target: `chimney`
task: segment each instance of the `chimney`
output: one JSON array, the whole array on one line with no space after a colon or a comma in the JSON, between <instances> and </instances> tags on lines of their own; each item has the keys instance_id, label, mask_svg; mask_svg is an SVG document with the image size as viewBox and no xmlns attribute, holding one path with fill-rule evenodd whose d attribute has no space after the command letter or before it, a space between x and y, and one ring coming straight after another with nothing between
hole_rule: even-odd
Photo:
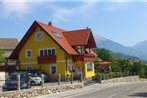
<instances>
[{"instance_id":1,"label":"chimney","mask_svg":"<svg viewBox=\"0 0 147 98\"><path fill-rule=\"evenodd\" d=\"M89 27L86 27L86 29L89 29Z\"/></svg>"},{"instance_id":2,"label":"chimney","mask_svg":"<svg viewBox=\"0 0 147 98\"><path fill-rule=\"evenodd\" d=\"M48 23L49 26L52 26L52 22L50 20Z\"/></svg>"}]
</instances>

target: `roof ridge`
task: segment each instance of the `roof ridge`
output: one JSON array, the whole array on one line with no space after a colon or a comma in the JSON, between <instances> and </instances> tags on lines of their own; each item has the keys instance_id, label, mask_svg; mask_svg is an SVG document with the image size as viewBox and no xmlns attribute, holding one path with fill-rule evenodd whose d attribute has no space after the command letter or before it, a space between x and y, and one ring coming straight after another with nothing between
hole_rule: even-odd
<instances>
[{"instance_id":1,"label":"roof ridge","mask_svg":"<svg viewBox=\"0 0 147 98\"><path fill-rule=\"evenodd\" d=\"M43 22L37 21L35 21L39 24L42 24L47 26L52 27L59 30L65 31L67 30L64 30L53 25L49 25Z\"/></svg>"},{"instance_id":2,"label":"roof ridge","mask_svg":"<svg viewBox=\"0 0 147 98\"><path fill-rule=\"evenodd\" d=\"M73 30L62 32L64 33L71 32L69 33L73 32L86 30L92 30L90 28L86 29L88 28L84 29Z\"/></svg>"}]
</instances>

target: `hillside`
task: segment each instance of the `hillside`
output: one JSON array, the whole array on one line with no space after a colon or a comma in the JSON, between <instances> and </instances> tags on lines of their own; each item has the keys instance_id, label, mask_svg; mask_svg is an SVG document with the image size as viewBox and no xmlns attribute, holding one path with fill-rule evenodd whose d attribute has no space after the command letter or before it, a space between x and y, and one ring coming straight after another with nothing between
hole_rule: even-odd
<instances>
[{"instance_id":1,"label":"hillside","mask_svg":"<svg viewBox=\"0 0 147 98\"><path fill-rule=\"evenodd\" d=\"M139 57L140 59L147 60L147 53L144 48L146 46L147 48L147 45L144 44L142 45L139 44L133 47L127 47L111 40L109 39L107 39L101 36L97 35L94 36L96 41L97 47L98 48L104 48L109 50L115 53L124 53L124 54L136 57Z\"/></svg>"}]
</instances>

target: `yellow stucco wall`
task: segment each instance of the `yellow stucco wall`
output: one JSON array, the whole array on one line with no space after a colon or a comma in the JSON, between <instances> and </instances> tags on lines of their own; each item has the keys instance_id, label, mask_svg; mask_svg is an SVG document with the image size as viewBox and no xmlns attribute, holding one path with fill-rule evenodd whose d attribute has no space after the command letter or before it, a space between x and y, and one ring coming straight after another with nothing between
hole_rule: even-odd
<instances>
[{"instance_id":1,"label":"yellow stucco wall","mask_svg":"<svg viewBox=\"0 0 147 98\"><path fill-rule=\"evenodd\" d=\"M51 64L37 64L37 58L39 55L39 49L46 48L53 48L54 46L56 53L57 64L56 62L57 69L57 74L59 74L59 73L63 75L65 75L66 71L65 73L66 69L65 56L65 52L50 38L45 32L44 35L44 40L42 41L37 41L36 38L36 33L39 32L44 32L40 30L38 26L38 28L36 30L28 40L24 46L23 47L19 54L19 59L21 63L21 69L26 69L26 66L29 66L35 69L40 69L40 68L44 71L48 73L51 73L49 72L50 68L49 70ZM28 50L29 48L32 52L32 57L30 58L26 58L26 50Z\"/></svg>"}]
</instances>

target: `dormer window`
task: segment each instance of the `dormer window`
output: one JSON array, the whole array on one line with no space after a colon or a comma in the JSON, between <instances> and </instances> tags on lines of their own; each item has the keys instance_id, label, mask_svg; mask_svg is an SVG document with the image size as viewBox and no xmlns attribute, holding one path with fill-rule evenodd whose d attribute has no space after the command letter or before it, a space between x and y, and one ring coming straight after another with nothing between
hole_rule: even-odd
<instances>
[{"instance_id":1,"label":"dormer window","mask_svg":"<svg viewBox=\"0 0 147 98\"><path fill-rule=\"evenodd\" d=\"M52 33L58 38L60 38L62 37L58 34L60 33L55 32Z\"/></svg>"},{"instance_id":2,"label":"dormer window","mask_svg":"<svg viewBox=\"0 0 147 98\"><path fill-rule=\"evenodd\" d=\"M78 53L83 54L85 54L85 47L83 46L76 46L75 49L76 49Z\"/></svg>"},{"instance_id":3,"label":"dormer window","mask_svg":"<svg viewBox=\"0 0 147 98\"><path fill-rule=\"evenodd\" d=\"M36 35L36 40L38 41L42 41L44 38L44 34L41 32L37 32Z\"/></svg>"},{"instance_id":4,"label":"dormer window","mask_svg":"<svg viewBox=\"0 0 147 98\"><path fill-rule=\"evenodd\" d=\"M82 47L80 46L76 46L76 49L81 55L82 51Z\"/></svg>"}]
</instances>

